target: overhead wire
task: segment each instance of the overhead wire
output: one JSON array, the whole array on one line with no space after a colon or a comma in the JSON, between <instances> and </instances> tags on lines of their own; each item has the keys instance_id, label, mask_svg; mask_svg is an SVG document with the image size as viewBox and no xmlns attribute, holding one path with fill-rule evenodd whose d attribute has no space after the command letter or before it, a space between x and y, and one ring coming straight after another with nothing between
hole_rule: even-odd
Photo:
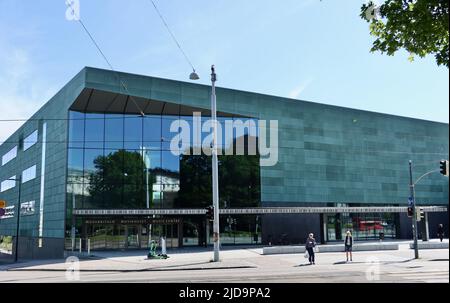
<instances>
[{"instance_id":1,"label":"overhead wire","mask_svg":"<svg viewBox=\"0 0 450 303\"><path fill-rule=\"evenodd\" d=\"M184 50L183 49L170 28L165 19L158 8L156 4L153 0L150 0L155 10L165 27L175 43L180 51L183 55L186 60L193 70L195 73L195 68L191 61Z\"/></svg>"},{"instance_id":2,"label":"overhead wire","mask_svg":"<svg viewBox=\"0 0 450 303\"><path fill-rule=\"evenodd\" d=\"M106 62L110 69L114 72L120 83L120 85L125 91L128 95L139 111L141 116L145 116L145 114L141 108L133 97L128 90L127 86L121 78L117 71L115 70L110 61L102 50L97 42L93 36L85 25L81 19L76 13L70 1L66 1L67 6L72 10L72 14L78 18L74 19L79 22L90 39L95 46L102 57Z\"/></svg>"}]
</instances>

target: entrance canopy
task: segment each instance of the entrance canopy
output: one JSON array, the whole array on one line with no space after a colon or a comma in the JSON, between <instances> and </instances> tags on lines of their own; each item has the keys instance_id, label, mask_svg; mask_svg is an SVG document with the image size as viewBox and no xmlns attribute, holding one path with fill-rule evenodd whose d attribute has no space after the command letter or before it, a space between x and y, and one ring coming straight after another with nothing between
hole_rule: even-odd
<instances>
[{"instance_id":1,"label":"entrance canopy","mask_svg":"<svg viewBox=\"0 0 450 303\"><path fill-rule=\"evenodd\" d=\"M70 108L70 110L82 112L97 113L134 114L140 114L142 112L147 115L163 115L186 116L192 116L193 112L201 112L202 116L210 116L211 112L209 109L201 108L154 100L137 97L131 97L127 95L115 93L94 89L85 88L80 94ZM217 115L221 117L242 117L239 115L222 112L218 112Z\"/></svg>"}]
</instances>

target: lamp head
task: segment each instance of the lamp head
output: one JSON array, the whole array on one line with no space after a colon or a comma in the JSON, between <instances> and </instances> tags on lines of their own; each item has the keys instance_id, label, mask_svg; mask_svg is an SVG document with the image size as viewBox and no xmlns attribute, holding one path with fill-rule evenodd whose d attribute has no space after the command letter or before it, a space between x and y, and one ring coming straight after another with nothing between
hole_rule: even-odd
<instances>
[{"instance_id":1,"label":"lamp head","mask_svg":"<svg viewBox=\"0 0 450 303\"><path fill-rule=\"evenodd\" d=\"M196 72L195 71L195 70L190 74L189 79L192 80L199 80L200 78Z\"/></svg>"}]
</instances>

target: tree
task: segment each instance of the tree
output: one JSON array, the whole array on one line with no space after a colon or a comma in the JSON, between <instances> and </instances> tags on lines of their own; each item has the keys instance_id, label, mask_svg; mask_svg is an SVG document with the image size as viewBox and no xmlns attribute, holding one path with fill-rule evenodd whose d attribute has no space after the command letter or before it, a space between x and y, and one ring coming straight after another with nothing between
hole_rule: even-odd
<instances>
[{"instance_id":1,"label":"tree","mask_svg":"<svg viewBox=\"0 0 450 303\"><path fill-rule=\"evenodd\" d=\"M361 17L370 23L370 31L372 36L376 37L371 50L372 52L379 51L393 56L398 50L403 49L410 53L410 60L413 61L415 56L424 57L430 54L435 56L437 64L449 67L449 5L448 0L386 0L381 6L376 7L373 2L362 5L361 10Z\"/></svg>"}]
</instances>

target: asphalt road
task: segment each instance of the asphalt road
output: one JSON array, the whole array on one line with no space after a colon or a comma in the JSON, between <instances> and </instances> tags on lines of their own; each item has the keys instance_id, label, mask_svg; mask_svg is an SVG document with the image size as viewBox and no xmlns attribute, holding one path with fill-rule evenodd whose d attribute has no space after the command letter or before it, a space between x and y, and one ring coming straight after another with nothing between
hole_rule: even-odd
<instances>
[{"instance_id":1,"label":"asphalt road","mask_svg":"<svg viewBox=\"0 0 450 303\"><path fill-rule=\"evenodd\" d=\"M413 250L404 247L397 251L358 252L354 254L354 262L346 263L344 253L319 253L316 257L316 265L311 265L304 259L303 254L275 255L261 256L261 249L240 249L221 251L221 263L211 263L212 252L207 251L193 252L178 252L166 260L146 260L145 252L100 254L98 259L82 260L78 263L65 264L65 260L27 263L16 267L0 266L0 282L9 283L40 283L51 282L61 283L105 282L194 283L216 282L231 283L338 283L386 283L410 282L415 283L449 283L449 249L422 250L420 260L413 259ZM67 270L73 268L80 270L74 271Z\"/></svg>"}]
</instances>

